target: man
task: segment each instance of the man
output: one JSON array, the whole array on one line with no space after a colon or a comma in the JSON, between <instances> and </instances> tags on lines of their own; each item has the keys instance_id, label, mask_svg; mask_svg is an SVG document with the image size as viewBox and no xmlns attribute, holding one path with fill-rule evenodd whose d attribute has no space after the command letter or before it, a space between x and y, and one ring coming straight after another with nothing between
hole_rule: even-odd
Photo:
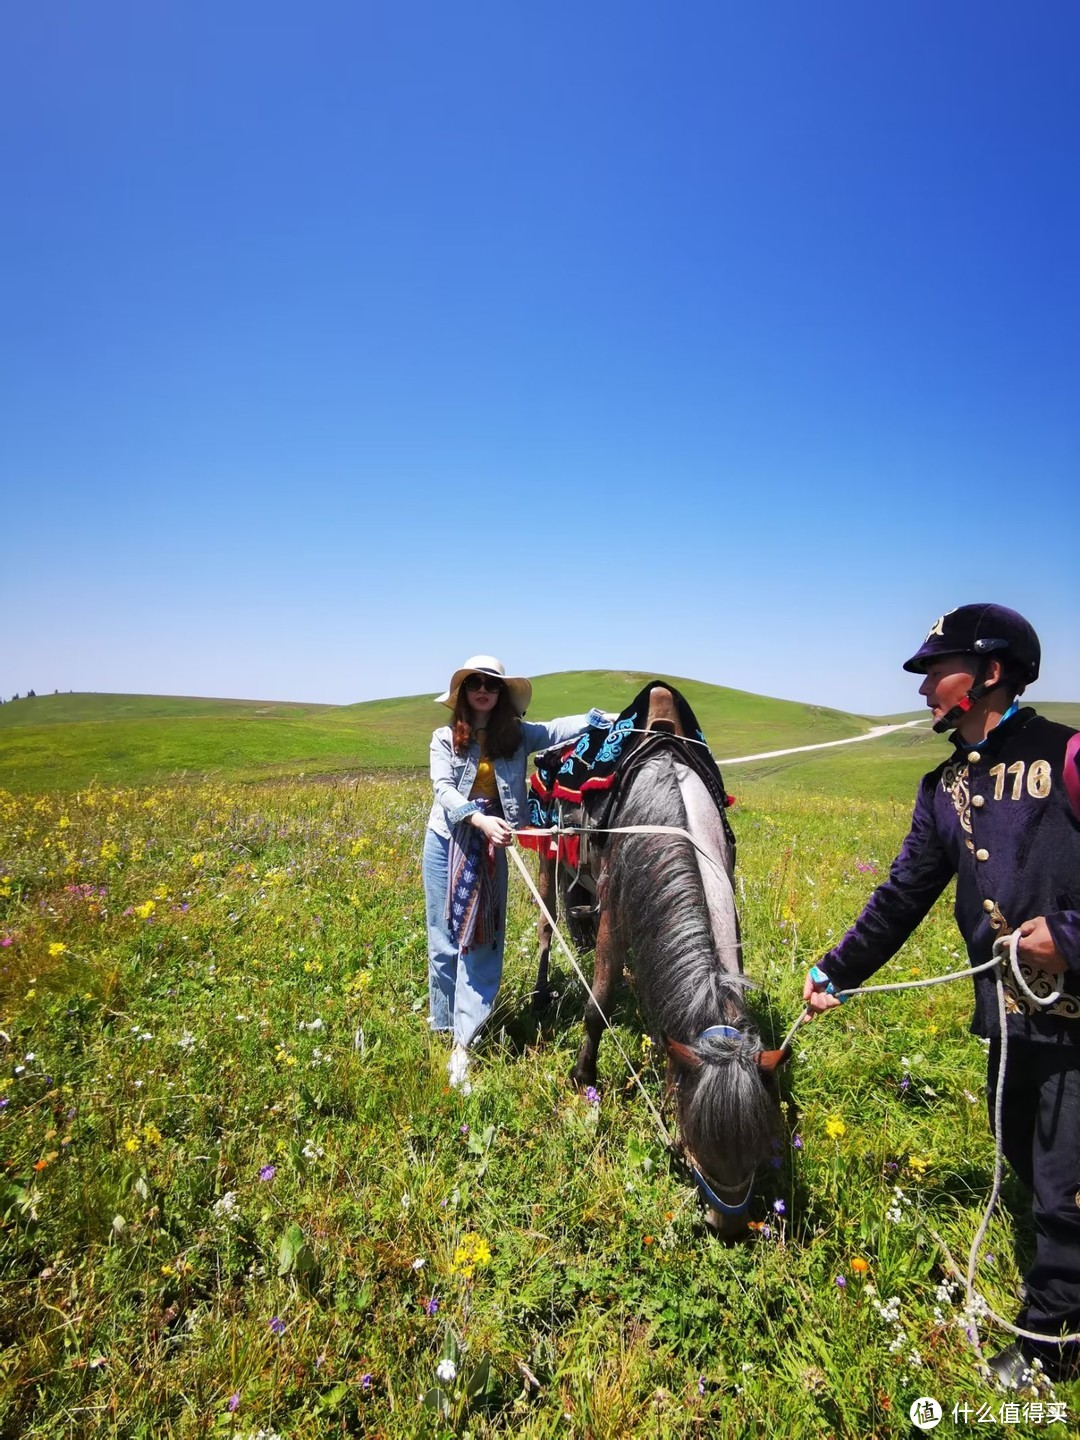
<instances>
[{"instance_id":1,"label":"man","mask_svg":"<svg viewBox=\"0 0 1080 1440\"><path fill-rule=\"evenodd\" d=\"M954 754L921 780L909 833L889 873L845 936L807 976L803 995L813 1014L839 1005L837 991L859 987L900 948L954 876L957 881L955 915L973 967L990 960L994 940L1019 930L1018 956L1027 985L1039 996L1061 990L1061 999L1043 1010L1023 995L1008 968L1004 974L1008 1047L1001 1138L1004 1153L1032 1195L1037 1254L1026 1278L1018 1326L1051 1337L1080 1331L1080 820L1070 804L1065 775L1076 768L1077 733L1018 705L1017 696L1038 677L1041 653L1037 634L1023 617L1003 606L968 604L939 617L904 669L925 676L920 687L939 733L953 727ZM1035 1358L1055 1380L1075 1372L1080 1360L1080 1346L1018 1339L989 1362L997 1378L1007 1386L1019 1385ZM997 1077L1000 1040L995 981L990 971L976 977L973 1032L990 1040L989 1077Z\"/></svg>"}]
</instances>

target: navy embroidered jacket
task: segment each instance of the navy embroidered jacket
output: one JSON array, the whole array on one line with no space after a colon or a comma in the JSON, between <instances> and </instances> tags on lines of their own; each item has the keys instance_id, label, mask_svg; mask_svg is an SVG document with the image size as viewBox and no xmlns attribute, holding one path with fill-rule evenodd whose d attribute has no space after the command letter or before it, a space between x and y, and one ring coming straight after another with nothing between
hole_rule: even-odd
<instances>
[{"instance_id":1,"label":"navy embroidered jacket","mask_svg":"<svg viewBox=\"0 0 1080 1440\"><path fill-rule=\"evenodd\" d=\"M856 922L820 965L838 989L860 986L899 949L955 875L956 881L955 916L973 966L990 960L994 939L1043 914L1069 969L1064 976L1051 975L1024 962L1022 972L1033 993L1045 996L1060 988L1064 993L1049 1011L1039 1009L1019 991L1008 969L1005 973L1008 1038L1080 1046L1080 822L1070 806L1062 776L1066 745L1074 731L1024 708L996 727L978 746L969 746L954 734L955 754L921 780L910 829L887 879L873 893ZM999 1030L993 971L975 978L975 1009L971 1029L980 1036L995 1037Z\"/></svg>"}]
</instances>

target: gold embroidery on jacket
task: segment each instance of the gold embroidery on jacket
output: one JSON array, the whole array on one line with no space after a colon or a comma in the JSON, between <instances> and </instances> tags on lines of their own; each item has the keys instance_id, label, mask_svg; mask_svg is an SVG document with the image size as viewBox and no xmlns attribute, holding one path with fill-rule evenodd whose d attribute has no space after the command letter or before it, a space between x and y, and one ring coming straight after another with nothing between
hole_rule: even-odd
<instances>
[{"instance_id":1,"label":"gold embroidery on jacket","mask_svg":"<svg viewBox=\"0 0 1080 1440\"><path fill-rule=\"evenodd\" d=\"M970 794L967 762L957 764L948 763L944 766L941 777L941 785L948 795L956 812L961 826L967 835L971 835ZM966 840L968 848L972 848L970 840Z\"/></svg>"}]
</instances>

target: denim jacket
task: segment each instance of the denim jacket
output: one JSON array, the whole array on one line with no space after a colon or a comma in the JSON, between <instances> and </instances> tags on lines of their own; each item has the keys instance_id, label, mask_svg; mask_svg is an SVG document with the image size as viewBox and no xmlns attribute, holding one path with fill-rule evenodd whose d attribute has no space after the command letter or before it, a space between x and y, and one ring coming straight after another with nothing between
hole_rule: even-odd
<instances>
[{"instance_id":1,"label":"denim jacket","mask_svg":"<svg viewBox=\"0 0 1080 1440\"><path fill-rule=\"evenodd\" d=\"M522 740L509 759L496 759L492 761L503 817L512 828L519 828L527 818L526 792L528 759L533 753L573 739L593 725L608 722L604 712L593 710L585 714L558 718L546 723L521 721ZM448 840L451 828L479 807L468 798L475 779L479 760L479 744L474 740L465 755L454 752L451 725L434 730L430 748L430 770L435 796L427 827Z\"/></svg>"}]
</instances>

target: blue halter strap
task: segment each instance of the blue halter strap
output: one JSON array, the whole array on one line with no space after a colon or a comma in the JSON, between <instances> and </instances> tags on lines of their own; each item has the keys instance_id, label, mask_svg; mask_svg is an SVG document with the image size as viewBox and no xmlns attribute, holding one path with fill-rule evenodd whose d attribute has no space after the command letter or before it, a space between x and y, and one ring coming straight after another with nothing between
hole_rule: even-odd
<instances>
[{"instance_id":1,"label":"blue halter strap","mask_svg":"<svg viewBox=\"0 0 1080 1440\"><path fill-rule=\"evenodd\" d=\"M715 1036L732 1039L742 1038L742 1032L733 1026L722 1024L707 1027L699 1035L697 1039L701 1040Z\"/></svg>"}]
</instances>

